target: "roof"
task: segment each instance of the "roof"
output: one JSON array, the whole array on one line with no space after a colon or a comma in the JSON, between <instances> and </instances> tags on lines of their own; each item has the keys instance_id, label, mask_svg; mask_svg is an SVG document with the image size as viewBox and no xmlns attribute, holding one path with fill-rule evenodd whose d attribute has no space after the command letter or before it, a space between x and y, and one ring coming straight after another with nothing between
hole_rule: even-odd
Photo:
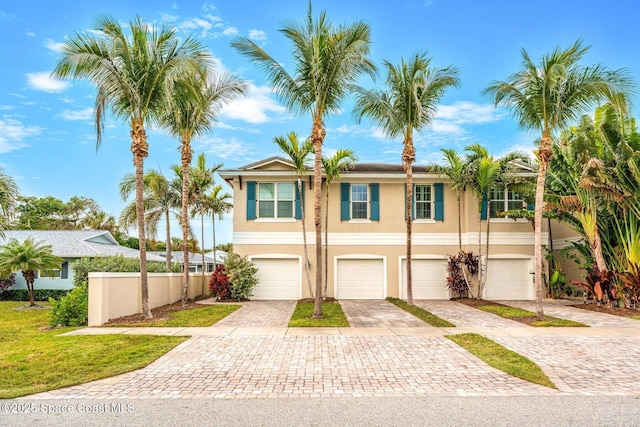
<instances>
[{"instance_id":1,"label":"roof","mask_svg":"<svg viewBox=\"0 0 640 427\"><path fill-rule=\"evenodd\" d=\"M52 251L54 255L65 258L74 258L107 256L122 255L128 258L140 258L139 251L134 249L119 245L109 231L101 230L6 230L4 238L0 237L0 247L13 238L21 242L30 237L37 242L52 246ZM147 254L147 261L164 261L164 258L151 254Z\"/></svg>"}]
</instances>

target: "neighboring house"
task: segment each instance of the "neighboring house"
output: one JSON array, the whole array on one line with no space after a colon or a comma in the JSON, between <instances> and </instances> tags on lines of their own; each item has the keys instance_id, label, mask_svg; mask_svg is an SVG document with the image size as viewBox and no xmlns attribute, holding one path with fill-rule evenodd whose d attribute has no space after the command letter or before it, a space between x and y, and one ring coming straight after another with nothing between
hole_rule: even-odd
<instances>
[{"instance_id":1,"label":"neighboring house","mask_svg":"<svg viewBox=\"0 0 640 427\"><path fill-rule=\"evenodd\" d=\"M401 165L379 164L356 164L331 186L329 208L328 296L340 299L382 299L388 296L406 298L406 276L405 173ZM254 290L254 299L296 299L309 297L303 266L303 246L300 205L296 189L296 176L290 161L279 157L273 157L235 169L221 170L220 175L232 186L234 193L233 248L237 253L248 256L258 268L259 283ZM458 235L456 195L445 178L428 172L426 167L414 167L413 234L413 296L417 299L447 299L452 296L445 286L447 255L458 253ZM529 300L534 298L533 271L534 235L531 223L524 219L492 218L491 222L488 278L483 297L487 299ZM469 190L462 193L462 237L464 250L478 253L478 201ZM315 280L315 239L312 170L303 179L308 249L312 280ZM490 201L492 217L500 211L526 205L515 193L496 188ZM482 239L485 242L485 224L483 220ZM542 239L549 238L545 228ZM323 199L323 235L324 239L324 203Z\"/></svg>"},{"instance_id":2,"label":"neighboring house","mask_svg":"<svg viewBox=\"0 0 640 427\"><path fill-rule=\"evenodd\" d=\"M201 253L193 253L189 252L189 272L203 272L203 258ZM214 266L214 257L213 259L214 252L205 253L204 260L205 272L213 272ZM184 259L183 252L179 251L172 251L171 254L172 262L180 264L183 269L184 267ZM218 265L224 264L227 253L222 251L216 250L216 258L215 260ZM152 253L159 256L166 262L166 252L162 251L157 251Z\"/></svg>"},{"instance_id":3,"label":"neighboring house","mask_svg":"<svg viewBox=\"0 0 640 427\"><path fill-rule=\"evenodd\" d=\"M115 239L108 231L98 230L4 230L5 238L0 237L0 247L13 238L21 242L31 237L37 242L47 245L51 245L53 254L63 259L60 268L45 272L37 271L35 287L42 289L73 289L73 271L70 267L73 262L81 258L92 258L104 256L122 255L129 258L139 258L139 251L119 245ZM16 284L12 289L26 289L26 284L21 272L16 272ZM147 260L164 262L164 258L151 254L147 254Z\"/></svg>"}]
</instances>

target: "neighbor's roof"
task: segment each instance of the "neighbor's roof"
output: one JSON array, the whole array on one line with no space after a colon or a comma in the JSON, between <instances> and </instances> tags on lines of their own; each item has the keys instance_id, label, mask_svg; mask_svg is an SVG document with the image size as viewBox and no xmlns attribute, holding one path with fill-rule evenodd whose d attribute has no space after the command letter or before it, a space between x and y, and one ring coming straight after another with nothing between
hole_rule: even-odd
<instances>
[{"instance_id":1,"label":"neighbor's roof","mask_svg":"<svg viewBox=\"0 0 640 427\"><path fill-rule=\"evenodd\" d=\"M119 245L115 239L108 231L100 230L6 230L4 239L0 236L0 247L13 238L21 242L30 237L37 242L41 242L47 245L51 245L53 254L60 257L73 258L107 256L122 255L128 258L140 258L139 251L134 249ZM164 261L164 259L152 254L147 254L147 261Z\"/></svg>"}]
</instances>

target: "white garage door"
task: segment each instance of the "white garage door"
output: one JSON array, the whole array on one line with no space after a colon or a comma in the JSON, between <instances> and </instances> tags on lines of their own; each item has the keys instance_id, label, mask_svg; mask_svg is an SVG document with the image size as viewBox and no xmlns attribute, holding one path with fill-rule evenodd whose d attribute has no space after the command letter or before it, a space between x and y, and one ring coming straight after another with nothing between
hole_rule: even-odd
<instances>
[{"instance_id":1,"label":"white garage door","mask_svg":"<svg viewBox=\"0 0 640 427\"><path fill-rule=\"evenodd\" d=\"M531 259L490 259L488 266L487 279L484 292L484 298L490 300L530 300L534 298L533 289L533 277L530 273L531 269Z\"/></svg>"},{"instance_id":2,"label":"white garage door","mask_svg":"<svg viewBox=\"0 0 640 427\"><path fill-rule=\"evenodd\" d=\"M445 260L422 259L412 259L412 291L414 299L449 299L449 292L446 286L446 280L447 276ZM402 260L402 279L400 293L402 299L406 299L406 291L407 287L406 260Z\"/></svg>"},{"instance_id":3,"label":"white garage door","mask_svg":"<svg viewBox=\"0 0 640 427\"><path fill-rule=\"evenodd\" d=\"M254 289L254 294L250 299L257 300L298 300L300 297L300 263L299 259L280 258L253 258L252 261L258 269L257 277L258 283Z\"/></svg>"},{"instance_id":4,"label":"white garage door","mask_svg":"<svg viewBox=\"0 0 640 427\"><path fill-rule=\"evenodd\" d=\"M337 262L337 292L336 294L338 299L384 299L384 271L382 259L339 259Z\"/></svg>"}]
</instances>

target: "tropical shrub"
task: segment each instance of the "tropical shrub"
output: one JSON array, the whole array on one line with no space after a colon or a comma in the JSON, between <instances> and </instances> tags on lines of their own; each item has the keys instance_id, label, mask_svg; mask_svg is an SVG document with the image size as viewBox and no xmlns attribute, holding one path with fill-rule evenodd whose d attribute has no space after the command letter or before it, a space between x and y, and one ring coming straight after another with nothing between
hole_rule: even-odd
<instances>
[{"instance_id":1,"label":"tropical shrub","mask_svg":"<svg viewBox=\"0 0 640 427\"><path fill-rule=\"evenodd\" d=\"M468 283L469 276L465 278L465 268L468 275L471 276L478 274L479 262L479 256L475 255L471 252L460 251L458 254L448 256L447 271L448 273L446 286L452 291L456 293L457 297L467 296L470 289Z\"/></svg>"},{"instance_id":2,"label":"tropical shrub","mask_svg":"<svg viewBox=\"0 0 640 427\"><path fill-rule=\"evenodd\" d=\"M230 298L231 294L231 284L224 265L218 265L216 269L212 274L212 277L208 285L210 291L212 296L218 300L225 300Z\"/></svg>"},{"instance_id":3,"label":"tropical shrub","mask_svg":"<svg viewBox=\"0 0 640 427\"><path fill-rule=\"evenodd\" d=\"M72 290L65 296L57 300L52 298L49 299L52 309L51 314L50 325L55 326L59 325L66 326L84 326L88 324L88 291L86 281Z\"/></svg>"},{"instance_id":4,"label":"tropical shrub","mask_svg":"<svg viewBox=\"0 0 640 427\"><path fill-rule=\"evenodd\" d=\"M47 301L51 298L60 298L66 295L70 290L52 289L34 289L34 301ZM0 301L30 301L28 290L26 289L10 289L1 293L0 294Z\"/></svg>"},{"instance_id":5,"label":"tropical shrub","mask_svg":"<svg viewBox=\"0 0 640 427\"><path fill-rule=\"evenodd\" d=\"M231 251L228 255L225 261L225 268L231 283L231 298L239 300L248 298L253 295L253 290L258 281L256 274L257 274L257 269L252 262L248 260L246 256L241 256Z\"/></svg>"},{"instance_id":6,"label":"tropical shrub","mask_svg":"<svg viewBox=\"0 0 640 427\"><path fill-rule=\"evenodd\" d=\"M8 290L13 286L14 286L16 282L15 279L15 275L16 274L12 273L6 278L0 278L0 294L1 294Z\"/></svg>"},{"instance_id":7,"label":"tropical shrub","mask_svg":"<svg viewBox=\"0 0 640 427\"><path fill-rule=\"evenodd\" d=\"M90 258L83 258L73 263L72 267L74 271L74 285L77 287L82 285L82 283L88 283L88 272L140 272L139 259L127 258L121 255L115 256ZM166 267L165 263L161 262L147 262L147 271L150 273L156 273L169 272ZM181 272L181 265L174 263L171 268L171 272Z\"/></svg>"}]
</instances>

